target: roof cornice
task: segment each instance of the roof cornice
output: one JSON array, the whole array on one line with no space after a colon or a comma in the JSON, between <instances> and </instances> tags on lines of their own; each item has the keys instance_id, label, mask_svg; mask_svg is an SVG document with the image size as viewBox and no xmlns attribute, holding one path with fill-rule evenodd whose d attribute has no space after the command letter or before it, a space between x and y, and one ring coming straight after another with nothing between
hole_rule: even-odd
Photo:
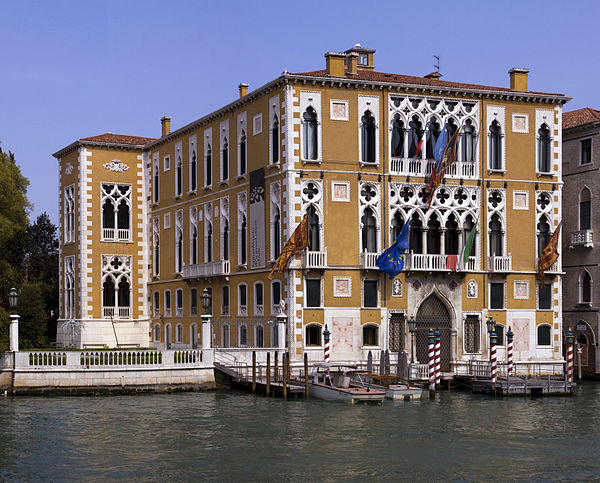
<instances>
[{"instance_id":1,"label":"roof cornice","mask_svg":"<svg viewBox=\"0 0 600 483\"><path fill-rule=\"evenodd\" d=\"M343 85L375 89L376 87L380 89L387 88L393 90L424 94L428 93L437 95L448 94L461 95L469 97L473 97L493 99L551 103L563 105L573 98L562 95L533 93L529 92L498 90L488 90L447 86L439 86L411 84L396 82L386 82L327 76L322 77L308 76L297 74L287 74L288 81L299 82L313 85L317 84L342 87Z\"/></svg>"},{"instance_id":2,"label":"roof cornice","mask_svg":"<svg viewBox=\"0 0 600 483\"><path fill-rule=\"evenodd\" d=\"M567 128L563 128L563 133L567 134L571 134L600 128L600 121L592 121L585 123L581 124Z\"/></svg>"},{"instance_id":3,"label":"roof cornice","mask_svg":"<svg viewBox=\"0 0 600 483\"><path fill-rule=\"evenodd\" d=\"M79 148L79 147L92 146L105 148L110 149L116 149L140 151L144 148L144 145L137 145L117 143L111 143L92 141L86 141L78 140L53 154L52 156L59 159L70 152Z\"/></svg>"}]
</instances>

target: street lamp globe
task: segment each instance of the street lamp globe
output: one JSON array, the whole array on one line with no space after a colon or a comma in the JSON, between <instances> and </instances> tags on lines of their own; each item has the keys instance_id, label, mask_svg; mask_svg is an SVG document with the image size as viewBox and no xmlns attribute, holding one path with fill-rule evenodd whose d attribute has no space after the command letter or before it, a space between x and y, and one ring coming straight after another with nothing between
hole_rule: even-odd
<instances>
[{"instance_id":1,"label":"street lamp globe","mask_svg":"<svg viewBox=\"0 0 600 483\"><path fill-rule=\"evenodd\" d=\"M211 302L211 296L209 291L208 288L205 288L200 298L201 300L201 305L204 310L204 314L208 316L208 310L210 306Z\"/></svg>"},{"instance_id":2,"label":"street lamp globe","mask_svg":"<svg viewBox=\"0 0 600 483\"><path fill-rule=\"evenodd\" d=\"M11 288L8 295L9 299L9 306L11 310L15 311L17 307L18 303L19 296L18 293L14 287L12 288Z\"/></svg>"},{"instance_id":3,"label":"street lamp globe","mask_svg":"<svg viewBox=\"0 0 600 483\"><path fill-rule=\"evenodd\" d=\"M490 315L490 316L486 323L488 332L490 334L494 331L495 325L495 323L493 319L493 316Z\"/></svg>"},{"instance_id":4,"label":"street lamp globe","mask_svg":"<svg viewBox=\"0 0 600 483\"><path fill-rule=\"evenodd\" d=\"M416 332L416 321L414 315L411 315L408 323L409 327L409 332L413 333Z\"/></svg>"}]
</instances>

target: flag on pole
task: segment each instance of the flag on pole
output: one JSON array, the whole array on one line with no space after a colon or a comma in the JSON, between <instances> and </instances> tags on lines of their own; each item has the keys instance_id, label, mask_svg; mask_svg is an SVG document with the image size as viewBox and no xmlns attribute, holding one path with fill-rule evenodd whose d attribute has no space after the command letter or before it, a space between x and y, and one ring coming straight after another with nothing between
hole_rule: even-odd
<instances>
[{"instance_id":1,"label":"flag on pole","mask_svg":"<svg viewBox=\"0 0 600 483\"><path fill-rule=\"evenodd\" d=\"M561 221L554 231L550 239L538 259L538 275L541 287L543 290L545 285L544 280L544 272L548 269L558 260L559 254L557 250L558 246L559 236L561 224Z\"/></svg>"},{"instance_id":2,"label":"flag on pole","mask_svg":"<svg viewBox=\"0 0 600 483\"><path fill-rule=\"evenodd\" d=\"M421 151L425 142L427 130L423 130L423 134L417 146L415 154L415 157L417 157Z\"/></svg>"},{"instance_id":3,"label":"flag on pole","mask_svg":"<svg viewBox=\"0 0 600 483\"><path fill-rule=\"evenodd\" d=\"M434 194L437 188L441 183L443 179L443 170L440 174L437 170L435 166L434 167L427 184L425 188L425 192L427 195L427 209L429 209L433 200Z\"/></svg>"},{"instance_id":4,"label":"flag on pole","mask_svg":"<svg viewBox=\"0 0 600 483\"><path fill-rule=\"evenodd\" d=\"M281 253L277 259L271 271L267 277L268 280L272 280L276 270L280 274L284 273L290 258L304 249L309 246L308 221L308 213L307 213L295 230L285 245Z\"/></svg>"},{"instance_id":5,"label":"flag on pole","mask_svg":"<svg viewBox=\"0 0 600 483\"><path fill-rule=\"evenodd\" d=\"M436 141L433 154L435 159L437 163L436 167L436 171L439 171L439 167L445 151L446 145L447 131L447 127L445 124Z\"/></svg>"},{"instance_id":6,"label":"flag on pole","mask_svg":"<svg viewBox=\"0 0 600 483\"><path fill-rule=\"evenodd\" d=\"M404 260L402 256L409 247L410 219L404 224L394 243L379 256L376 261L378 268L388 274L390 280L391 280L400 273L401 273L404 267Z\"/></svg>"},{"instance_id":7,"label":"flag on pole","mask_svg":"<svg viewBox=\"0 0 600 483\"><path fill-rule=\"evenodd\" d=\"M443 170L444 174L451 165L456 161L456 154L458 143L458 139L459 129L457 128L452 136L451 136L446 145L444 151L441 161L438 165L438 172Z\"/></svg>"},{"instance_id":8,"label":"flag on pole","mask_svg":"<svg viewBox=\"0 0 600 483\"><path fill-rule=\"evenodd\" d=\"M478 221L476 221L470 232L468 237L464 246L458 262L458 270L462 271L467 266L472 249L473 243L474 243L475 237Z\"/></svg>"}]
</instances>

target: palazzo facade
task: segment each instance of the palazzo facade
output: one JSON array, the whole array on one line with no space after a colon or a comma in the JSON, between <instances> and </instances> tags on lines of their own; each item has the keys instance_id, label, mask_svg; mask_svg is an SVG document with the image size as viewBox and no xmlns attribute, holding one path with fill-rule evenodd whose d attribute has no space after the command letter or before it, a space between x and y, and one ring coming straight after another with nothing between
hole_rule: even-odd
<instances>
[{"instance_id":1,"label":"palazzo facade","mask_svg":"<svg viewBox=\"0 0 600 483\"><path fill-rule=\"evenodd\" d=\"M331 360L365 360L369 350L410 351L409 318L416 318L415 360L426 363L426 334L430 327L441 329L443 371L468 361L488 359L486 321L492 316L499 336L499 357L502 361L508 327L515 333L515 361L562 361L561 259L547 272L544 290L537 281L537 257L560 222L562 188L561 161L562 105L569 99L563 95L528 91L526 69L510 69L510 87L494 87L443 81L438 72L422 77L377 72L374 68L374 50L357 45L347 51L325 53L325 70L300 73L286 73L252 92L240 83L239 99L171 133L169 117L163 119L160 139L90 146L83 139L55 154L61 166L61 194L71 182L75 206L86 205L87 215L77 222L74 244L61 240L61 268L73 256L76 287L91 295L74 300L75 312L67 312L66 268L62 268L61 327L82 326L73 344L115 344L120 330L138 324L140 345L177 348L194 347L201 342L199 298L206 288L211 296L212 347L237 349L286 346L294 358L322 359L324 326L331 332ZM427 210L423 189L434 165L433 147L444 125L451 134L459 129L458 156ZM376 266L377 256L393 242L401 227L411 219L410 250L405 256L405 270L391 282ZM308 212L310 246L270 281L266 278L289 236ZM103 239L106 229L119 228L119 208L126 198L135 231L127 241ZM115 258L131 267L130 298L124 300L114 266ZM458 271L454 266L472 229L477 233L467 266ZM113 164L128 164L131 170L113 172L100 161L104 152ZM116 330L116 335L95 338L95 325ZM115 207L115 222L103 211L106 197ZM68 162L78 167L72 180L63 174ZM282 310L287 322L284 329L275 320ZM121 311L120 301L129 301L130 312ZM61 213L65 213L65 197L61 196Z\"/></svg>"}]
</instances>

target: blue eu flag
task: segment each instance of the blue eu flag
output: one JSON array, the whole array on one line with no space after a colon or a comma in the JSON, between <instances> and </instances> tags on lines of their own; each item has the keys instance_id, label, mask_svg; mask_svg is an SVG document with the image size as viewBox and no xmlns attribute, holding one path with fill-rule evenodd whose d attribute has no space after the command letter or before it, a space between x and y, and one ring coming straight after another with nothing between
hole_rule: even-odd
<instances>
[{"instance_id":1,"label":"blue eu flag","mask_svg":"<svg viewBox=\"0 0 600 483\"><path fill-rule=\"evenodd\" d=\"M445 124L442 130L438 137L435 145L433 154L435 159L437 163L436 170L438 169L442 160L446 148L447 128Z\"/></svg>"},{"instance_id":2,"label":"blue eu flag","mask_svg":"<svg viewBox=\"0 0 600 483\"><path fill-rule=\"evenodd\" d=\"M405 223L397 237L395 242L378 257L376 263L380 270L386 272L391 280L400 273L401 273L404 267L404 261L402 256L409 247L409 242L410 220Z\"/></svg>"}]
</instances>

